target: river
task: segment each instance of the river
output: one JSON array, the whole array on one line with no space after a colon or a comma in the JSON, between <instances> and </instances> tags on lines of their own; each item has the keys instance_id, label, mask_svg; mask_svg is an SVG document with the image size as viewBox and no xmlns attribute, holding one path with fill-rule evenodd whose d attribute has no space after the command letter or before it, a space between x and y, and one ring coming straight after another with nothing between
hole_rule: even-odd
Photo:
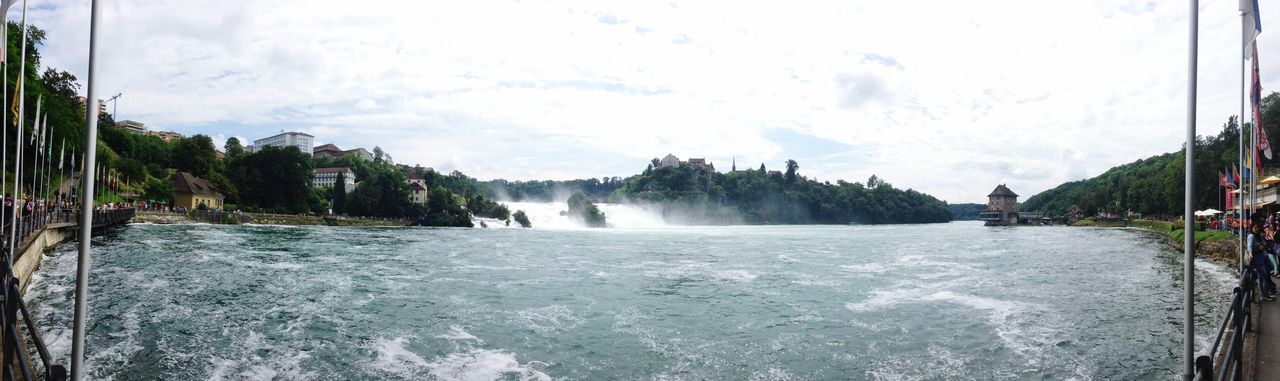
<instances>
[{"instance_id":1,"label":"river","mask_svg":"<svg viewBox=\"0 0 1280 381\"><path fill-rule=\"evenodd\" d=\"M454 380L527 379L1171 379L1181 373L1182 268L1180 254L1164 245L1157 235L1139 230L1051 227L988 228L972 221L932 225L683 227L650 223L606 229L538 228L531 229L363 228L133 224L94 238L88 353L91 379L447 379ZM64 364L69 353L75 259L74 245L65 244L48 254L26 295L54 355ZM1199 341L1204 345L1224 314L1233 275L1223 265L1199 262L1197 276Z\"/></svg>"}]
</instances>

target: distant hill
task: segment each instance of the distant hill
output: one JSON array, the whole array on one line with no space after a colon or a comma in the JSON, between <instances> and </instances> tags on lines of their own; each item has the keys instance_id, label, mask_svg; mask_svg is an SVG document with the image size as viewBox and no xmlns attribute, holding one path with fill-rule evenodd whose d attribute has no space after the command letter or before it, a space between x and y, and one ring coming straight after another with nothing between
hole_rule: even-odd
<instances>
[{"instance_id":1,"label":"distant hill","mask_svg":"<svg viewBox=\"0 0 1280 381\"><path fill-rule=\"evenodd\" d=\"M1030 197L1019 206L1020 211L1040 211L1050 216L1063 215L1071 206L1079 206L1087 216L1103 212L1122 212L1131 211L1150 216L1174 216L1183 214L1185 149L1176 152L1161 154L1114 167L1096 177L1068 182ZM1218 187L1218 174L1237 164L1239 124L1233 115L1217 136L1200 136L1196 142L1196 185L1195 209L1215 208L1222 209L1225 197ZM1272 93L1265 98L1263 105L1263 125L1274 146L1280 146L1280 98L1280 93ZM1280 155L1275 155L1272 160L1263 160L1264 173L1271 173L1280 166ZM1246 132L1252 124L1245 124Z\"/></svg>"},{"instance_id":2,"label":"distant hill","mask_svg":"<svg viewBox=\"0 0 1280 381\"><path fill-rule=\"evenodd\" d=\"M986 204L970 203L965 203L961 204L949 204L954 221L969 221L978 220L979 214L982 210L986 208Z\"/></svg>"}]
</instances>

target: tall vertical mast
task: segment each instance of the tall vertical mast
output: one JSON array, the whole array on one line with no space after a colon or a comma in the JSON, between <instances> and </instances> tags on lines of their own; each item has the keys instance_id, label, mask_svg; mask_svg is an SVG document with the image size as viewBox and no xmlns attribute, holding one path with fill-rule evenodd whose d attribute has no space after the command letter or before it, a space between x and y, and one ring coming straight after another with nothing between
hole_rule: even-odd
<instances>
[{"instance_id":1,"label":"tall vertical mast","mask_svg":"<svg viewBox=\"0 0 1280 381\"><path fill-rule=\"evenodd\" d=\"M1190 0L1189 35L1187 121L1186 131L1185 156L1184 245L1184 283L1185 291L1184 312L1184 354L1185 358L1184 379L1190 381L1194 376L1195 345L1194 326L1194 250L1194 176L1196 125L1196 109L1198 42L1198 0Z\"/></svg>"},{"instance_id":2,"label":"tall vertical mast","mask_svg":"<svg viewBox=\"0 0 1280 381\"><path fill-rule=\"evenodd\" d=\"M71 361L71 379L75 381L82 380L85 374L84 363L85 328L86 324L88 283L90 260L90 241L93 223L93 174L86 171L81 187L82 197L79 236L79 251L75 295L75 304ZM96 72L97 42L97 33L100 11L97 0L91 0L91 11L86 106L85 168L93 168L96 164L96 155L98 111L96 107L88 107L88 101L97 99Z\"/></svg>"}]
</instances>

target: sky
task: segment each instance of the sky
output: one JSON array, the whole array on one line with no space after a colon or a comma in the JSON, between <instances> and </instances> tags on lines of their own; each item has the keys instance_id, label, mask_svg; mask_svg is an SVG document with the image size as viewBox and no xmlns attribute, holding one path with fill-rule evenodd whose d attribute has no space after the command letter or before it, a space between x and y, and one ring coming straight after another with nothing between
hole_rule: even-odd
<instances>
[{"instance_id":1,"label":"sky","mask_svg":"<svg viewBox=\"0 0 1280 381\"><path fill-rule=\"evenodd\" d=\"M1066 182L1098 175L1111 167L1179 149L1185 138L1189 7L1187 1L844 1L744 2L558 1L204 1L120 0L103 3L99 55L99 98L120 93L115 118L142 121L151 129L210 135L219 146L229 136L248 142L284 131L301 131L344 149L381 147L400 163L461 171L473 177L519 180L628 176L641 172L650 159L671 153L682 159L704 156L723 172L732 167L782 169L787 158L798 161L801 175L824 181L864 181L873 174L900 188L916 189L952 203L981 202L996 184L1005 183L1024 198ZM1229 115L1240 114L1240 20L1237 0L1204 0L1200 5L1198 133L1216 135ZM28 21L47 31L42 63L86 78L89 10L87 1L31 0ZM1264 91L1280 81L1280 44L1265 44L1280 27L1280 8L1262 11L1261 61ZM8 20L19 20L21 4L10 10Z\"/></svg>"}]
</instances>

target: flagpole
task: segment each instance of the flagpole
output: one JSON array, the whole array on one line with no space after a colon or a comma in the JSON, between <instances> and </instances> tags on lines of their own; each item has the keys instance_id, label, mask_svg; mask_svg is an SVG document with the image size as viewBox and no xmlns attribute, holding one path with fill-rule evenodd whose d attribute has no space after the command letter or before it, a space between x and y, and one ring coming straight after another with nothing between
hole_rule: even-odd
<instances>
[{"instance_id":1,"label":"flagpole","mask_svg":"<svg viewBox=\"0 0 1280 381\"><path fill-rule=\"evenodd\" d=\"M93 201L90 197L93 193L93 178L85 178L82 182L82 192L86 199L81 206L79 237L79 253L77 270L73 335L71 362L71 381L82 381L85 371L83 362L85 339L85 325L87 317L87 305L88 281L90 262L90 242L93 223ZM100 12L97 0L91 0L91 12L87 82L85 151L86 168L95 165L96 158L98 110L94 107L88 107L88 100L97 100L96 75L96 64L97 52L96 47L98 23Z\"/></svg>"},{"instance_id":2,"label":"flagpole","mask_svg":"<svg viewBox=\"0 0 1280 381\"><path fill-rule=\"evenodd\" d=\"M21 46L20 68L18 76L18 100L19 105L18 114L19 120L17 124L17 155L15 159L15 179L13 197L14 197L13 214L10 224L10 246L9 251L10 255L6 256L6 260L9 266L12 267L12 253L16 250L17 232L16 227L18 220L20 207L18 202L19 188L21 181L22 140L23 126L23 121L25 110L25 88L24 84L27 38L26 18L27 2L23 0L22 26L23 32L20 42Z\"/></svg>"},{"instance_id":3,"label":"flagpole","mask_svg":"<svg viewBox=\"0 0 1280 381\"><path fill-rule=\"evenodd\" d=\"M1185 158L1184 243L1184 278L1185 296L1184 347L1185 362L1184 377L1185 381L1191 381L1195 375L1194 309L1194 221L1192 217L1194 194L1194 166L1196 130L1196 110L1198 39L1198 0L1190 0L1189 32L1188 89Z\"/></svg>"}]
</instances>

